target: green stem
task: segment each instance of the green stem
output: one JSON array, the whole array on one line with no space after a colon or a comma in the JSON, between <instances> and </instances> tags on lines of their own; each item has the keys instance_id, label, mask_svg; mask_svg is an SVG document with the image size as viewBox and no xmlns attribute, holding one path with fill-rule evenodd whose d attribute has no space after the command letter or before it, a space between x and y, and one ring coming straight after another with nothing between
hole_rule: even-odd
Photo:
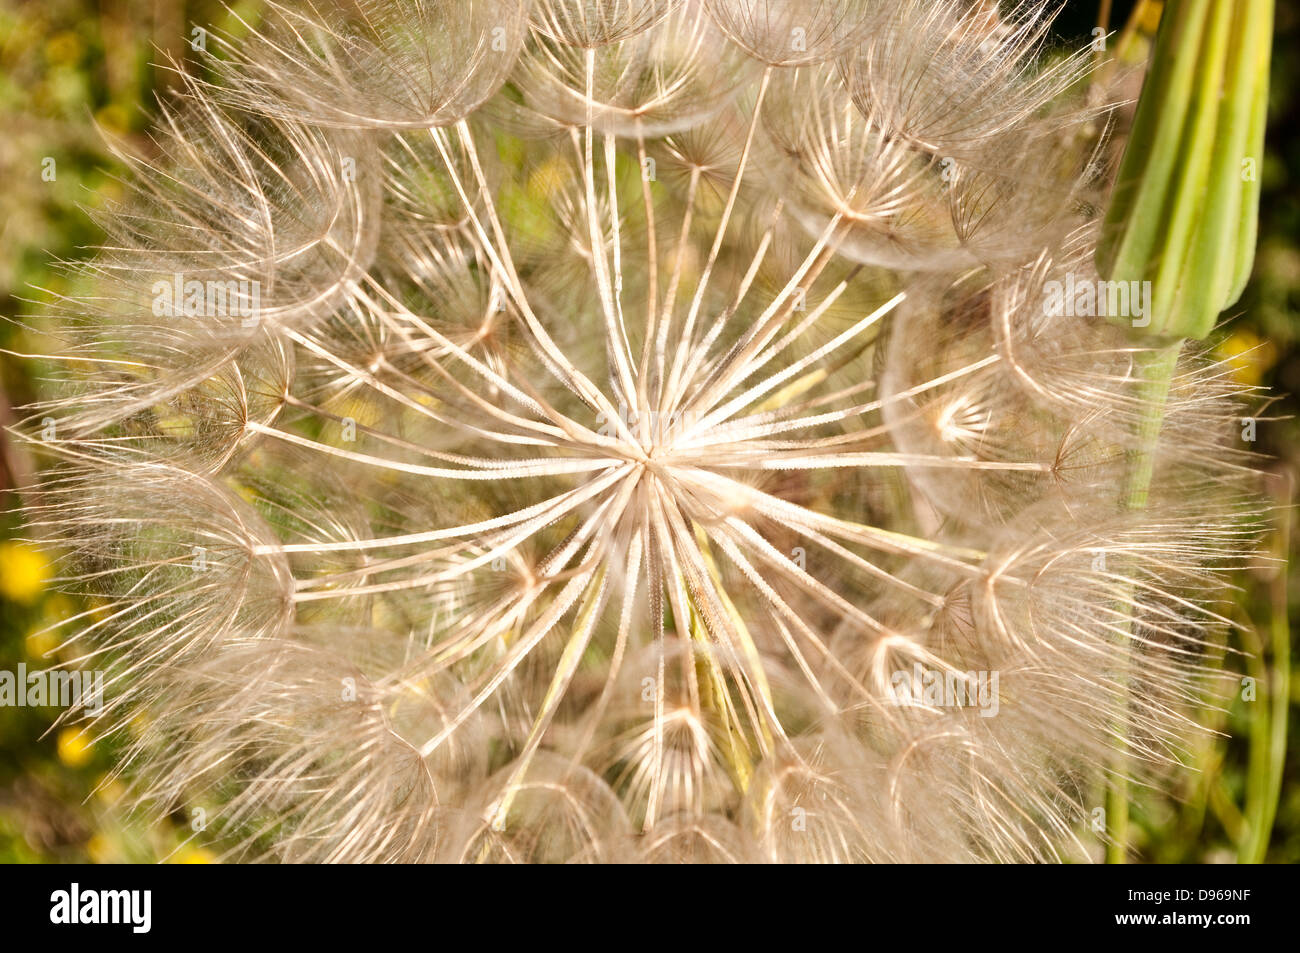
<instances>
[{"instance_id":1,"label":"green stem","mask_svg":"<svg viewBox=\"0 0 1300 953\"><path fill-rule=\"evenodd\" d=\"M1266 660L1260 651L1251 667L1262 696L1257 700L1266 707L1251 719L1249 766L1246 790L1246 833L1239 849L1239 863L1264 863L1279 802L1286 751L1290 697L1290 635L1287 592L1288 568L1286 557L1290 550L1291 488L1289 483L1278 507L1280 523L1276 536L1276 551L1280 564L1270 586L1270 636L1271 660Z\"/></svg>"},{"instance_id":2,"label":"green stem","mask_svg":"<svg viewBox=\"0 0 1300 953\"><path fill-rule=\"evenodd\" d=\"M1135 355L1136 373L1139 382L1136 396L1144 410L1135 431L1136 447L1129 452L1126 478L1122 494L1123 506L1134 510L1145 509L1155 468L1155 459L1169 390L1183 342L1179 341L1157 349L1140 351ZM1122 716L1115 728L1117 736L1116 752L1111 765L1112 777L1108 791L1107 824L1111 837L1107 850L1107 863L1126 863L1129 847L1129 761L1127 741L1127 718ZM1123 624L1124 662L1118 678L1127 698L1134 618L1130 615ZM1135 609L1131 586L1123 605L1131 612Z\"/></svg>"},{"instance_id":3,"label":"green stem","mask_svg":"<svg viewBox=\"0 0 1300 953\"><path fill-rule=\"evenodd\" d=\"M1139 383L1136 396L1144 409L1136 430L1136 448L1130 452L1128 469L1123 498L1125 506L1130 509L1142 509L1146 506L1154 470L1155 452L1163 422L1169 389L1183 342L1179 340L1157 349L1140 351L1135 355L1136 373Z\"/></svg>"}]
</instances>

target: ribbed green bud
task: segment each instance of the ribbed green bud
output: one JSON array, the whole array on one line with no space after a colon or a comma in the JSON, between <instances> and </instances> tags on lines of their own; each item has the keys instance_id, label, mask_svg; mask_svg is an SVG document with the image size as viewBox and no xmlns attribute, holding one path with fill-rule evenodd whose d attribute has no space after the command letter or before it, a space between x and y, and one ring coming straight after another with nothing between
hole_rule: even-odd
<instances>
[{"instance_id":1,"label":"ribbed green bud","mask_svg":"<svg viewBox=\"0 0 1300 953\"><path fill-rule=\"evenodd\" d=\"M1111 281L1151 281L1149 324L1136 326L1143 334L1165 338L1203 338L1211 331L1220 313L1238 300L1251 272L1256 242L1260 170L1266 117L1273 0L1168 0L1098 249L1097 264L1101 276Z\"/></svg>"}]
</instances>

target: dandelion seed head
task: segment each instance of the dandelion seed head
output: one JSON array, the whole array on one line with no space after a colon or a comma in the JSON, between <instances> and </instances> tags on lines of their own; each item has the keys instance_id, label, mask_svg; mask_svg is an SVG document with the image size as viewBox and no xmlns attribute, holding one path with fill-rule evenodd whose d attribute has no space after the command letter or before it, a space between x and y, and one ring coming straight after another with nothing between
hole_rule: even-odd
<instances>
[{"instance_id":1,"label":"dandelion seed head","mask_svg":"<svg viewBox=\"0 0 1300 953\"><path fill-rule=\"evenodd\" d=\"M1233 437L1245 390L1219 364L1189 352L1172 380L1148 507L1127 508L1118 494L1137 424L1152 407L1136 370L1144 349L1112 321L1043 308L1050 281L1090 281L1106 137L1081 131L1083 57L1044 58L1052 18L1046 4L903 0L462 0L440 3L280 4L161 120L158 157L133 163L133 196L104 217L109 243L81 275L92 292L50 306L62 368L25 432L56 459L28 506L33 532L56 548L61 583L103 604L62 627L68 646L111 671L110 701L94 726L124 742L122 771L149 810L205 803L225 855L299 861L609 862L1058 860L1086 855L1079 830L1119 731L1141 771L1176 763L1194 723L1189 706L1214 680L1207 658L1226 573L1249 561L1258 522L1248 490L1253 456ZM155 312L156 284L255 281L258 308ZM948 693L924 696L926 673Z\"/></svg>"}]
</instances>

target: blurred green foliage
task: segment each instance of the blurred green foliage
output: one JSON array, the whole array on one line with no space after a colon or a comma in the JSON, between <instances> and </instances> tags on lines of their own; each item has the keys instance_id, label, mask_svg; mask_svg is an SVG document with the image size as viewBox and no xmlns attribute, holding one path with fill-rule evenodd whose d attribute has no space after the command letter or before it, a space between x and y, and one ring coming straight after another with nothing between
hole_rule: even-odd
<instances>
[{"instance_id":1,"label":"blurred green foliage","mask_svg":"<svg viewBox=\"0 0 1300 953\"><path fill-rule=\"evenodd\" d=\"M1188 757L1192 769L1171 777L1170 793L1136 792L1133 839L1140 860L1156 862L1300 861L1300 756L1295 745L1278 751L1279 733L1267 717L1270 688L1281 683L1277 652L1300 606L1296 532L1288 532L1300 466L1300 427L1296 413L1300 379L1300 64L1300 0L1278 0L1268 154L1263 169L1261 235L1253 281L1213 339L1219 354L1232 360L1242 381L1263 385L1281 397L1260 412L1258 449L1275 459L1265 486L1279 504L1279 530L1266 540L1280 560L1275 570L1242 577L1234 615L1248 630L1225 643L1224 666L1259 681L1254 702L1239 696L1226 711L1211 707L1201 714L1222 733L1210 736ZM99 236L87 213L121 193L109 147L115 140L147 154L152 148L146 133L161 99L172 95L176 76L154 64L174 59L194 69L191 31L196 24L236 31L237 15L255 12L257 0L234 4L234 12L214 0L42 0L30 3L0 0L0 317L0 350L21 354L57 350L58 343L23 324L27 298L68 289L57 260L87 257ZM87 742L75 726L56 724L56 709L0 707L0 862L104 862L207 861L213 856L192 837L188 816L144 817L122 809L122 784L112 778L113 752ZM30 480L33 462L0 433L0 671L73 660L43 628L86 608L49 589L50 566L30 548L9 538L18 531L13 488ZM0 352L0 425L9 425L37 388L39 363ZM1069 42L1087 41L1097 16L1097 0L1069 0L1057 28ZM1300 735L1298 676L1278 709L1286 712L1290 739ZM1111 23L1121 25L1141 0L1116 0ZM1267 844L1256 843L1276 800L1280 802Z\"/></svg>"}]
</instances>

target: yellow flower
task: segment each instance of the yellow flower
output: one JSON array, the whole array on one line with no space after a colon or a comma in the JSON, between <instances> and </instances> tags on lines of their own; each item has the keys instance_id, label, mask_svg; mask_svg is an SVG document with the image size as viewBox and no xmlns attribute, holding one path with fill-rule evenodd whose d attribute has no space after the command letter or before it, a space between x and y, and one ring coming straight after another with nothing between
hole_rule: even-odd
<instances>
[{"instance_id":1,"label":"yellow flower","mask_svg":"<svg viewBox=\"0 0 1300 953\"><path fill-rule=\"evenodd\" d=\"M96 795L105 803L111 805L118 803L126 795L126 788L122 782L115 779L111 780L105 775L100 781L96 789Z\"/></svg>"},{"instance_id":2,"label":"yellow flower","mask_svg":"<svg viewBox=\"0 0 1300 953\"><path fill-rule=\"evenodd\" d=\"M1148 0L1140 11L1140 27L1146 32L1154 34L1159 24L1163 10L1163 0Z\"/></svg>"},{"instance_id":3,"label":"yellow flower","mask_svg":"<svg viewBox=\"0 0 1300 953\"><path fill-rule=\"evenodd\" d=\"M36 599L45 587L49 576L50 565L44 554L29 545L13 541L0 542L0 594L12 601L29 604Z\"/></svg>"},{"instance_id":4,"label":"yellow flower","mask_svg":"<svg viewBox=\"0 0 1300 953\"><path fill-rule=\"evenodd\" d=\"M88 606L86 614L86 618L95 623L102 623L111 616L113 605L101 599L93 597L87 600Z\"/></svg>"},{"instance_id":5,"label":"yellow flower","mask_svg":"<svg viewBox=\"0 0 1300 953\"><path fill-rule=\"evenodd\" d=\"M1243 385L1254 386L1259 384L1264 373L1277 361L1277 347L1269 340L1261 338L1248 328L1238 328L1216 347L1217 357L1231 367L1236 381Z\"/></svg>"},{"instance_id":6,"label":"yellow flower","mask_svg":"<svg viewBox=\"0 0 1300 953\"><path fill-rule=\"evenodd\" d=\"M60 761L70 767L79 767L87 763L91 759L93 742L83 729L67 727L60 731L57 740L57 753Z\"/></svg>"},{"instance_id":7,"label":"yellow flower","mask_svg":"<svg viewBox=\"0 0 1300 953\"><path fill-rule=\"evenodd\" d=\"M52 590L43 600L41 610L41 627L48 627L65 624L77 610L69 599L64 594Z\"/></svg>"},{"instance_id":8,"label":"yellow flower","mask_svg":"<svg viewBox=\"0 0 1300 953\"><path fill-rule=\"evenodd\" d=\"M78 35L71 31L64 31L53 36L46 42L45 49L46 57L51 65L60 65L75 66L80 60L84 51L84 45Z\"/></svg>"},{"instance_id":9,"label":"yellow flower","mask_svg":"<svg viewBox=\"0 0 1300 953\"><path fill-rule=\"evenodd\" d=\"M28 633L25 638L25 652L31 659L45 659L58 646L58 640L54 633L46 629L40 629Z\"/></svg>"},{"instance_id":10,"label":"yellow flower","mask_svg":"<svg viewBox=\"0 0 1300 953\"><path fill-rule=\"evenodd\" d=\"M210 864L215 863L216 859L214 854L204 847L187 844L180 848L174 856L173 862L179 864Z\"/></svg>"},{"instance_id":11,"label":"yellow flower","mask_svg":"<svg viewBox=\"0 0 1300 953\"><path fill-rule=\"evenodd\" d=\"M91 837L86 846L87 853L93 863L102 864L112 863L115 858L116 852L111 841L101 831Z\"/></svg>"},{"instance_id":12,"label":"yellow flower","mask_svg":"<svg viewBox=\"0 0 1300 953\"><path fill-rule=\"evenodd\" d=\"M527 188L532 195L539 198L550 199L559 194L563 188L567 177L567 165L558 157L552 157L542 164L528 179Z\"/></svg>"},{"instance_id":13,"label":"yellow flower","mask_svg":"<svg viewBox=\"0 0 1300 953\"><path fill-rule=\"evenodd\" d=\"M102 126L116 133L127 133L130 129L130 116L125 108L119 103L110 103L99 110L95 115L96 121Z\"/></svg>"}]
</instances>

